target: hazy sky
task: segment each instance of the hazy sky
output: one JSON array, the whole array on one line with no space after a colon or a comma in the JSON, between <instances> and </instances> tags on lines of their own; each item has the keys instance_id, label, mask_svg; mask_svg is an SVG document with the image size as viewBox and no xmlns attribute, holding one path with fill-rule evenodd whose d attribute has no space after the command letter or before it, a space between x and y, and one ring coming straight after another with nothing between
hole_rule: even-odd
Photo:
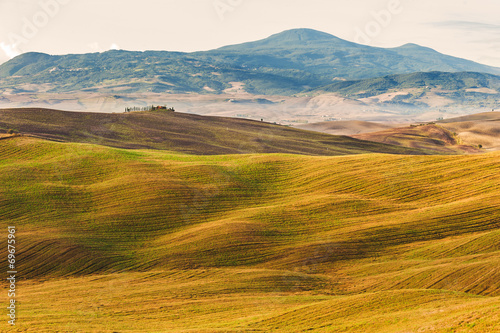
<instances>
[{"instance_id":1,"label":"hazy sky","mask_svg":"<svg viewBox=\"0 0 500 333\"><path fill-rule=\"evenodd\" d=\"M311 28L330 33L344 39L374 46L393 47L411 42L430 47L444 53L500 67L500 0L229 0L0 0L0 63L22 52L35 51L53 54L82 53L105 51L111 49L189 51L213 49L221 46L260 39L281 31L294 28Z\"/></svg>"}]
</instances>

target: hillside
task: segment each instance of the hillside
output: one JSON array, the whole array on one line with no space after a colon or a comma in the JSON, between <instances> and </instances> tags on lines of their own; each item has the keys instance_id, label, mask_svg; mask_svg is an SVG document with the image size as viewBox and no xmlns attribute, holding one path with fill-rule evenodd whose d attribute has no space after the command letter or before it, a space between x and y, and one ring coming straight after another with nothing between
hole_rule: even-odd
<instances>
[{"instance_id":1,"label":"hillside","mask_svg":"<svg viewBox=\"0 0 500 333\"><path fill-rule=\"evenodd\" d=\"M7 132L10 128L17 133L59 141L97 144L115 147L134 149L157 149L196 154L279 153L286 153L329 156L365 153L411 154L437 154L438 152L424 151L358 140L353 138L316 133L258 121L218 117L210 117L164 111L120 113L116 114L72 112L45 109L0 109L0 131Z\"/></svg>"},{"instance_id":2,"label":"hillside","mask_svg":"<svg viewBox=\"0 0 500 333\"><path fill-rule=\"evenodd\" d=\"M433 71L454 72L470 71L500 74L500 69L483 65L466 60L442 54L432 49L414 44L407 44L397 48L384 48L372 47L347 41L326 33L310 29L294 29L279 33L258 41L223 47L219 49L201 53L213 57L220 57L237 65L253 67L269 67L305 69L309 72L321 75L327 75L334 78L371 78L391 74L398 74ZM249 57L244 55L257 55L257 57Z\"/></svg>"},{"instance_id":3,"label":"hillside","mask_svg":"<svg viewBox=\"0 0 500 333\"><path fill-rule=\"evenodd\" d=\"M500 112L488 112L461 117L448 119L439 121L439 125L456 134L464 144L476 146L481 145L483 150L488 151L500 150Z\"/></svg>"},{"instance_id":4,"label":"hillside","mask_svg":"<svg viewBox=\"0 0 500 333\"><path fill-rule=\"evenodd\" d=\"M395 128L376 131L370 131L361 127L362 133L350 135L357 139L407 147L416 148L424 150L429 149L433 151L445 153L460 152L472 153L494 151L500 150L500 112L487 112L438 121L437 123L413 125L406 127L393 127ZM350 122L346 122L345 131L352 130L360 127L355 125ZM310 124L309 128L313 130L319 130L323 126L327 126L320 123L315 129L315 124ZM336 122L332 122L331 126L334 128Z\"/></svg>"},{"instance_id":5,"label":"hillside","mask_svg":"<svg viewBox=\"0 0 500 333\"><path fill-rule=\"evenodd\" d=\"M329 34L309 29L294 29L273 35L263 40L225 47L215 50L191 53L156 51L139 52L115 50L102 53L54 56L40 53L25 53L0 66L0 93L19 93L93 91L124 94L141 92L221 94L235 82L243 84L245 91L252 94L278 95L291 95L330 84L337 79L355 79L370 78L393 74L433 71L458 72L469 71L500 74L500 69L441 54L433 50L413 44L391 49L375 48L346 41Z\"/></svg>"},{"instance_id":6,"label":"hillside","mask_svg":"<svg viewBox=\"0 0 500 333\"><path fill-rule=\"evenodd\" d=\"M339 81L323 87L317 88L309 92L317 94L328 93L336 93L342 96L362 101L371 104L375 103L389 105L394 105L424 107L456 105L462 107L472 106L485 107L492 109L498 107L498 100L500 96L500 76L482 73L466 72L455 73L437 72L422 72L400 75L391 75L372 79Z\"/></svg>"},{"instance_id":7,"label":"hillside","mask_svg":"<svg viewBox=\"0 0 500 333\"><path fill-rule=\"evenodd\" d=\"M462 156L403 156L372 154L335 157L284 155L243 155L197 156L159 151L117 149L98 145L54 142L28 137L14 137L0 141L0 219L4 225L16 225L19 254L20 288L18 299L22 316L17 331L140 332L256 332L360 332L498 332L500 295L500 194L499 153ZM1 255L6 256L6 247L1 248Z\"/></svg>"},{"instance_id":8,"label":"hillside","mask_svg":"<svg viewBox=\"0 0 500 333\"><path fill-rule=\"evenodd\" d=\"M441 126L430 124L422 124L420 125L414 125L407 127L401 127L375 132L352 135L352 137L364 140L406 147L416 148L425 150L428 149L432 151L440 151L444 154L449 153L461 153L459 152L475 153L480 152L479 148L464 144L457 135Z\"/></svg>"},{"instance_id":9,"label":"hillside","mask_svg":"<svg viewBox=\"0 0 500 333\"><path fill-rule=\"evenodd\" d=\"M296 128L313 131L335 135L344 135L348 136L353 135L367 133L376 132L384 130L395 127L399 127L398 124L392 124L380 123L361 121L329 121L325 122L306 124L294 126Z\"/></svg>"}]
</instances>

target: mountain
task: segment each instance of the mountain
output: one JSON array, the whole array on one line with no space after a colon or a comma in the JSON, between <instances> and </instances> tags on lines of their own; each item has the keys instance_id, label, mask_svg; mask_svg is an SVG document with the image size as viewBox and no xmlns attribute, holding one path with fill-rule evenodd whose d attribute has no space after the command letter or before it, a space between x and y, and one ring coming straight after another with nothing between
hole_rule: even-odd
<instances>
[{"instance_id":1,"label":"mountain","mask_svg":"<svg viewBox=\"0 0 500 333\"><path fill-rule=\"evenodd\" d=\"M445 55L431 49L414 44L409 44L396 48L387 49L367 46L347 41L326 33L308 29L294 29L273 35L263 40L225 47L204 53L216 57L222 57L226 61L238 66L271 67L266 61L273 59L272 66L280 68L297 69L302 69L312 73L333 77L357 79L364 78L369 78L391 74L398 74L428 71L439 71L452 72L471 71L500 74L500 68L496 68L479 64L471 61ZM249 64L246 55L258 55Z\"/></svg>"},{"instance_id":2,"label":"mountain","mask_svg":"<svg viewBox=\"0 0 500 333\"><path fill-rule=\"evenodd\" d=\"M433 71L455 72L470 71L500 74L500 69L441 54L431 49L412 44L388 49L366 46L346 41L329 34L309 29L295 29L276 34L259 41L223 47L216 50L190 53L159 51L136 52L115 50L101 53L55 56L38 53L25 53L0 66L0 91L14 93L88 91L104 91L125 93L144 92L173 93L207 93L218 94L231 87L233 82L242 82L247 92L258 94L273 94L290 95L329 84L340 78L350 80L376 77L393 74Z\"/></svg>"},{"instance_id":3,"label":"mountain","mask_svg":"<svg viewBox=\"0 0 500 333\"><path fill-rule=\"evenodd\" d=\"M122 93L146 92L177 93L220 93L231 86L230 82L247 82L247 90L255 93L260 92L272 94L289 94L299 92L308 87L326 84L331 80L300 70L254 70L228 64L221 60L215 61L193 54L156 51L138 52L113 50L102 53L76 55L52 56L35 53L23 54L0 66L0 90L11 89L15 92L31 92L43 90L51 92L66 92L79 90L94 91L106 89Z\"/></svg>"},{"instance_id":4,"label":"mountain","mask_svg":"<svg viewBox=\"0 0 500 333\"><path fill-rule=\"evenodd\" d=\"M293 29L278 33L264 39L256 41L222 47L215 51L245 51L253 53L262 53L266 50L271 51L277 50L306 49L315 49L328 48L330 49L335 48L364 47L361 45L346 41L330 34L310 29Z\"/></svg>"},{"instance_id":5,"label":"mountain","mask_svg":"<svg viewBox=\"0 0 500 333\"><path fill-rule=\"evenodd\" d=\"M481 72L493 74L500 74L500 69L495 67L487 66L471 61L447 55L442 54L430 48L410 43L399 47L387 49L404 57L407 64L409 66L415 66L415 72L420 71L432 71L455 72L467 71L472 72Z\"/></svg>"}]
</instances>

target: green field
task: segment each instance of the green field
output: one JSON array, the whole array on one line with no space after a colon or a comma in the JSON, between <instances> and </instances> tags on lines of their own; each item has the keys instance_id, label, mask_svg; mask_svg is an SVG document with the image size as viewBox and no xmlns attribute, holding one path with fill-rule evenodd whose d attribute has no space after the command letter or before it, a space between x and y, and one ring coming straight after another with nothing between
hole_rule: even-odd
<instances>
[{"instance_id":1,"label":"green field","mask_svg":"<svg viewBox=\"0 0 500 333\"><path fill-rule=\"evenodd\" d=\"M418 156L369 153L346 156L312 156L288 154L191 155L163 150L114 148L89 143L57 142L26 136L16 136L0 140L0 222L16 226L19 268L18 322L14 330L2 325L5 332L419 332L500 332L500 172L500 153L444 156ZM6 247L2 247L1 255L6 258Z\"/></svg>"}]
</instances>

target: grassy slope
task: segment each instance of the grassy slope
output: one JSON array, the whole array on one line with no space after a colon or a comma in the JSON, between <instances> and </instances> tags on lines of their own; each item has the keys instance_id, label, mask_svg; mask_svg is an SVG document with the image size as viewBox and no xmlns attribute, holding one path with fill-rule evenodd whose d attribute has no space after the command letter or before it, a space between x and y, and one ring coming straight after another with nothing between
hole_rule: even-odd
<instances>
[{"instance_id":1,"label":"grassy slope","mask_svg":"<svg viewBox=\"0 0 500 333\"><path fill-rule=\"evenodd\" d=\"M471 121L497 121L500 117L500 112L496 111L497 112L490 112L478 113L459 117L451 118L439 121L441 124L466 122Z\"/></svg>"},{"instance_id":2,"label":"grassy slope","mask_svg":"<svg viewBox=\"0 0 500 333\"><path fill-rule=\"evenodd\" d=\"M0 130L6 131L13 129L19 132L53 140L99 144L113 147L163 149L194 154L280 153L332 156L373 152L396 154L426 154L421 150L362 141L352 138L309 132L277 125L241 119L201 116L188 114L167 112L139 112L115 114L71 112L43 109L0 109Z\"/></svg>"},{"instance_id":3,"label":"grassy slope","mask_svg":"<svg viewBox=\"0 0 500 333\"><path fill-rule=\"evenodd\" d=\"M429 152L439 152L442 154L458 154L466 152L480 152L476 147L463 144L458 136L443 126L429 124L422 126L403 127L385 130L377 132L352 135L352 137L364 140L394 145L418 149Z\"/></svg>"},{"instance_id":4,"label":"grassy slope","mask_svg":"<svg viewBox=\"0 0 500 333\"><path fill-rule=\"evenodd\" d=\"M330 134L335 135L352 135L376 132L381 131L392 128L397 127L397 125L362 121L328 121L326 122L313 123L302 125L298 125L293 127L297 128Z\"/></svg>"},{"instance_id":5,"label":"grassy slope","mask_svg":"<svg viewBox=\"0 0 500 333\"><path fill-rule=\"evenodd\" d=\"M465 143L471 145L482 145L483 149L490 150L500 150L500 140L499 136L500 132L500 112L489 112L444 120L439 122L441 126L457 134L458 137Z\"/></svg>"},{"instance_id":6,"label":"grassy slope","mask_svg":"<svg viewBox=\"0 0 500 333\"><path fill-rule=\"evenodd\" d=\"M363 133L351 136L358 139L418 149L430 152L439 152L443 154L459 154L465 152L469 153L491 151L495 151L500 149L500 139L497 137L500 132L500 112L487 112L439 121L437 125L430 124L425 126L408 127L396 128L367 133ZM482 149L477 148L481 145Z\"/></svg>"},{"instance_id":7,"label":"grassy slope","mask_svg":"<svg viewBox=\"0 0 500 333\"><path fill-rule=\"evenodd\" d=\"M500 210L498 153L468 156L419 156L367 155L335 157L264 155L194 156L158 151L132 151L85 144L49 142L24 136L0 140L0 221L18 228L19 269L24 279L20 285L18 331L153 332L167 331L236 332L255 330L283 332L311 330L319 332L402 332L424 330L443 332L493 332L499 328L500 284Z\"/></svg>"}]
</instances>

